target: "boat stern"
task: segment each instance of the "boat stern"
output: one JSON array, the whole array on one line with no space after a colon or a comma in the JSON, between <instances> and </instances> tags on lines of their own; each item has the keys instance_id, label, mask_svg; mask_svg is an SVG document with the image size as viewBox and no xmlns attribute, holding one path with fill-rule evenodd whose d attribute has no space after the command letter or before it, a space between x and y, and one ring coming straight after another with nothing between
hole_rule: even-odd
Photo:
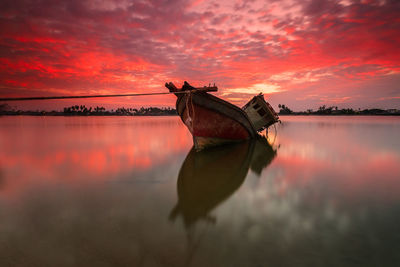
<instances>
[{"instance_id":1,"label":"boat stern","mask_svg":"<svg viewBox=\"0 0 400 267\"><path fill-rule=\"evenodd\" d=\"M263 94L260 94L254 97L242 108L246 113L256 131L261 131L266 128L279 121L279 117L272 107L269 103L265 101Z\"/></svg>"}]
</instances>

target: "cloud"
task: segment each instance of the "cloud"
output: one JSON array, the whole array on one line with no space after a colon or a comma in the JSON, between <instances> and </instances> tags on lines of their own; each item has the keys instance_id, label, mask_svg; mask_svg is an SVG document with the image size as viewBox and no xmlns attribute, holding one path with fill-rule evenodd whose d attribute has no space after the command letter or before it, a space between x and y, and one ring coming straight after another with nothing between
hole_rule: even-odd
<instances>
[{"instance_id":1,"label":"cloud","mask_svg":"<svg viewBox=\"0 0 400 267\"><path fill-rule=\"evenodd\" d=\"M281 91L279 85L270 84L264 83L258 83L260 84L256 84L243 88L231 88L227 89L227 93L226 94L238 93L243 94L248 94L253 95L261 93L265 94L269 94L274 93Z\"/></svg>"},{"instance_id":2,"label":"cloud","mask_svg":"<svg viewBox=\"0 0 400 267\"><path fill-rule=\"evenodd\" d=\"M367 85L398 74L400 70L400 38L398 34L400 5L398 1L297 1L293 0L277 1L187 1L181 0L165 1L161 0L143 1L104 1L92 0L86 1L14 0L0 3L0 78L1 94L16 95L22 92L16 88L26 88L25 92L50 94L69 92L75 94L91 92L119 92L152 90L170 80L180 83L184 80L200 85L216 82L224 95L247 102L247 96L258 90L261 84L267 85L266 91L287 97L289 102L295 100L290 97L298 95L305 90L329 102L350 95L349 104L353 101L352 93L343 94L347 90L355 90L346 85L359 82ZM393 90L399 90L397 84L382 82L387 88L383 90L363 90L367 98L375 97L380 94L381 99L392 98L384 93ZM396 102L383 100L376 104L390 107ZM171 105L170 99L166 97L164 105ZM329 86L334 82L338 86Z\"/></svg>"}]
</instances>

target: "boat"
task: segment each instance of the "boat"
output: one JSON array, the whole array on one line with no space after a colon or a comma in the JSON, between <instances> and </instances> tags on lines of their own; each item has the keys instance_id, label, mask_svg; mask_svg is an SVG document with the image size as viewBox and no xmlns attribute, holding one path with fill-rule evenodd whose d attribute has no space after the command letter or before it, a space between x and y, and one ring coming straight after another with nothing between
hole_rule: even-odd
<instances>
[{"instance_id":1,"label":"boat","mask_svg":"<svg viewBox=\"0 0 400 267\"><path fill-rule=\"evenodd\" d=\"M279 117L270 104L266 102L262 94L254 97L242 108L232 104L207 92L214 92L219 89L215 86L193 87L186 80L180 90L171 82L165 84L169 91L177 96L176 107L178 114L183 122L192 134L194 146L196 150L201 150L205 148L230 143L257 138L260 135L257 133L279 121Z\"/></svg>"}]
</instances>

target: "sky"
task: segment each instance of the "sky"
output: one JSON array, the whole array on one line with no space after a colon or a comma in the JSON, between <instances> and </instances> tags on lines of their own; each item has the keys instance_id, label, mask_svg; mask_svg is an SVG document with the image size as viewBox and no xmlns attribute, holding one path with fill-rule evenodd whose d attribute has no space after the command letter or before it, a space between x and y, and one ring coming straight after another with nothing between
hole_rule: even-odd
<instances>
[{"instance_id":1,"label":"sky","mask_svg":"<svg viewBox=\"0 0 400 267\"><path fill-rule=\"evenodd\" d=\"M246 1L158 0L145 1L107 0L70 0L66 1L46 0L2 0L0 4L0 97L141 93L166 91L165 82L173 81L179 88L185 80L196 87L215 83L219 89L216 95L239 106L243 105L256 94L262 92L274 108L283 103L294 110L318 109L320 105L335 106L342 108L400 108L400 0L363 1L301 0L250 0ZM101 105L108 108L149 106L174 107L176 98L173 94L160 96L85 100L62 100L8 103L13 106L24 109L36 107L52 109L60 109L71 104Z\"/></svg>"}]
</instances>

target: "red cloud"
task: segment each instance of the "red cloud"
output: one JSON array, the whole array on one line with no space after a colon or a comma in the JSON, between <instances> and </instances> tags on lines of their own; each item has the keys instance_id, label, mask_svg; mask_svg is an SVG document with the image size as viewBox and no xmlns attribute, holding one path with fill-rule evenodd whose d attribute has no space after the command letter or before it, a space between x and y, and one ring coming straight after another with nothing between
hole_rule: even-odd
<instances>
[{"instance_id":1,"label":"red cloud","mask_svg":"<svg viewBox=\"0 0 400 267\"><path fill-rule=\"evenodd\" d=\"M362 103L362 98L393 99L389 101L374 102L378 106L391 108L400 94L396 83L391 83L400 73L399 3L390 1L361 3L356 2L345 5L335 1L314 1L296 3L290 0L266 5L261 1L249 1L242 5L226 6L204 1L193 3L179 0L171 1L152 1L126 4L116 1L105 1L100 5L87 1L41 1L17 0L0 6L0 93L4 96L27 94L33 95L103 93L135 91L161 91L165 81L177 81L188 80L200 85L215 81L220 87L224 96L247 101L248 95L239 94L237 88L252 90L265 83L265 88L279 88L270 96L292 105L295 109L346 98L349 104ZM171 98L163 97L132 102L136 104L172 106ZM348 85L358 86L360 82L367 88L380 82L386 86L382 90L355 89ZM305 101L301 104L289 95L313 95L317 102Z\"/></svg>"}]
</instances>

